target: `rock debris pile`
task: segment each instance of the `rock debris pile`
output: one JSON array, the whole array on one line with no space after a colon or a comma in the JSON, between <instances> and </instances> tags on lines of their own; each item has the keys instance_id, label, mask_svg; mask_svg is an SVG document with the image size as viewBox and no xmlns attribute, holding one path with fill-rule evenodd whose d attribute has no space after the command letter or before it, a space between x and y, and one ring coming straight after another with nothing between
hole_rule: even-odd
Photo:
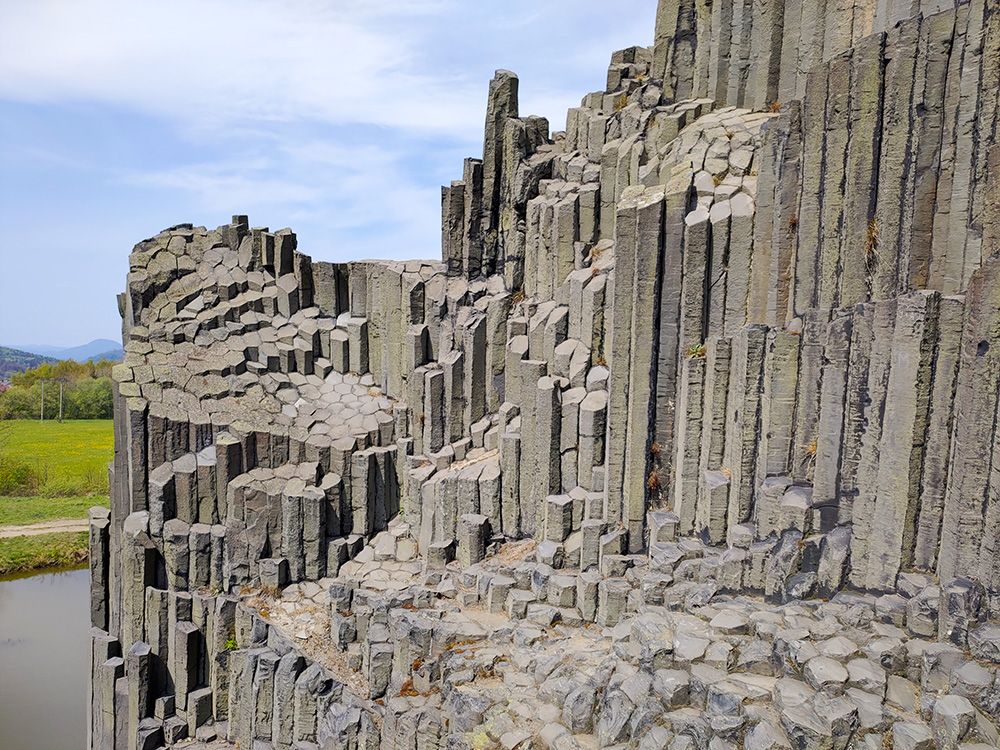
<instances>
[{"instance_id":1,"label":"rock debris pile","mask_svg":"<svg viewBox=\"0 0 1000 750\"><path fill-rule=\"evenodd\" d=\"M605 86L569 111L565 133L518 111L518 78L500 70L489 86L483 155L442 191L441 261L324 263L302 254L292 231L252 228L244 215L215 230L177 225L135 246L121 306L126 357L116 369L112 508L91 513L92 635L89 747L119 750L237 746L246 750L590 749L977 748L1000 747L1000 152L1000 7L983 0L826 4L812 0L660 0L653 45L614 52Z\"/></svg>"}]
</instances>

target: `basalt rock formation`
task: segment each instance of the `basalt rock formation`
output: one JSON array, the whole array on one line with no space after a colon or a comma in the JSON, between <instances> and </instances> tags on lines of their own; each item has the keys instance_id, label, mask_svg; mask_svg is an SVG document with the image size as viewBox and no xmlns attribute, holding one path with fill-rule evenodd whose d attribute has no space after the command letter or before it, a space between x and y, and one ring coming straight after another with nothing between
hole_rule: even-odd
<instances>
[{"instance_id":1,"label":"basalt rock formation","mask_svg":"<svg viewBox=\"0 0 1000 750\"><path fill-rule=\"evenodd\" d=\"M653 45L614 52L605 86L569 111L565 133L518 111L518 78L501 70L490 84L483 151L443 193L441 261L323 263L302 254L291 230L252 229L243 215L215 230L178 225L136 245L120 303L126 357L117 368L112 508L91 515L92 625L90 748L149 749L186 743L260 750L427 748L976 748L1000 745L1000 149L996 146L1000 90L1000 7L989 1L660 0Z\"/></svg>"}]
</instances>

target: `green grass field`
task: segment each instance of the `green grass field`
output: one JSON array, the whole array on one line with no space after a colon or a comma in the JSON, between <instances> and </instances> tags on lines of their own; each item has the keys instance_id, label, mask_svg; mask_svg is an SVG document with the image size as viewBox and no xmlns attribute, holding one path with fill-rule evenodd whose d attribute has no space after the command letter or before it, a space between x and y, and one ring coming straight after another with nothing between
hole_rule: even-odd
<instances>
[{"instance_id":1,"label":"green grass field","mask_svg":"<svg viewBox=\"0 0 1000 750\"><path fill-rule=\"evenodd\" d=\"M42 496L49 498L90 495L107 495L107 464L113 456L113 420L83 420L59 422L53 421L11 420L0 423L0 467L14 467L27 477L22 481L8 476L6 482L0 482L4 495Z\"/></svg>"},{"instance_id":2,"label":"green grass field","mask_svg":"<svg viewBox=\"0 0 1000 750\"><path fill-rule=\"evenodd\" d=\"M40 497L0 497L0 527L33 524L54 520L80 519L87 518L89 509L98 505L108 507L108 496L75 496L54 498Z\"/></svg>"},{"instance_id":3,"label":"green grass field","mask_svg":"<svg viewBox=\"0 0 1000 750\"><path fill-rule=\"evenodd\" d=\"M0 539L0 576L9 575L25 571L48 568L77 566L86 560L88 548L88 532L69 532L7 538Z\"/></svg>"},{"instance_id":4,"label":"green grass field","mask_svg":"<svg viewBox=\"0 0 1000 750\"><path fill-rule=\"evenodd\" d=\"M86 519L89 507L108 504L107 465L113 455L113 424L112 420L48 421L10 420L0 422L0 516L0 526L20 526L50 521ZM45 568L75 566L87 560L88 532L64 532L0 538L0 576Z\"/></svg>"}]
</instances>

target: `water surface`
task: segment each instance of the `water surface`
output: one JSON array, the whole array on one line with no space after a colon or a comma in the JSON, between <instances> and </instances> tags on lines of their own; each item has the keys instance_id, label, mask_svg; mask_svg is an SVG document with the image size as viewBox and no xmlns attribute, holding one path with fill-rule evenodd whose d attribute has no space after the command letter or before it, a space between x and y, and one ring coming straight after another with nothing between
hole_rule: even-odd
<instances>
[{"instance_id":1,"label":"water surface","mask_svg":"<svg viewBox=\"0 0 1000 750\"><path fill-rule=\"evenodd\" d=\"M43 573L11 580L0 580L0 749L5 750L84 750L86 743L87 671L89 667L89 569Z\"/></svg>"}]
</instances>

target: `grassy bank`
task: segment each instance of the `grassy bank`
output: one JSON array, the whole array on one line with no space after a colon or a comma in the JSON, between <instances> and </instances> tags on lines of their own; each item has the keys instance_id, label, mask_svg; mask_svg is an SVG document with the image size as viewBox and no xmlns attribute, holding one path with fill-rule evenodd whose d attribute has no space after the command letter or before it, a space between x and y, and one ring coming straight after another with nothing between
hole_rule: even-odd
<instances>
[{"instance_id":1,"label":"grassy bank","mask_svg":"<svg viewBox=\"0 0 1000 750\"><path fill-rule=\"evenodd\" d=\"M88 534L84 532L69 532L7 538L0 540L0 576L31 570L47 568L69 567L86 561L88 548Z\"/></svg>"},{"instance_id":2,"label":"grassy bank","mask_svg":"<svg viewBox=\"0 0 1000 750\"><path fill-rule=\"evenodd\" d=\"M90 508L98 505L108 507L108 496L84 496L51 498L34 496L32 497L0 497L0 527L24 525L56 520L86 519Z\"/></svg>"}]
</instances>

